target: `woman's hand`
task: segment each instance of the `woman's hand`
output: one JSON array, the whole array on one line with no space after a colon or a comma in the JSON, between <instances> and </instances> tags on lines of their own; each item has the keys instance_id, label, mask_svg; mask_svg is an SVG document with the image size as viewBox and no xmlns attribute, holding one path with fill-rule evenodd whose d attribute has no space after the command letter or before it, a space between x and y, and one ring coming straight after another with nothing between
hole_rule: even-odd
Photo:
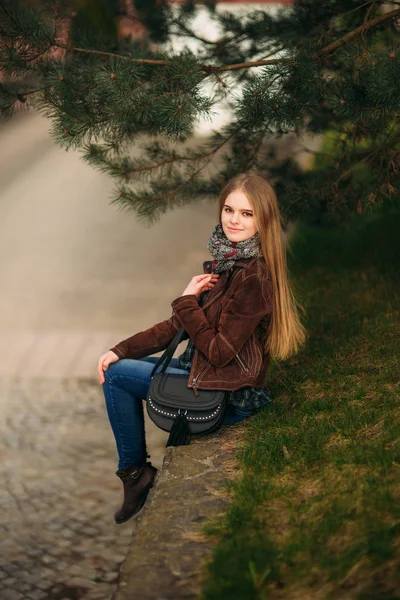
<instances>
[{"instance_id":1,"label":"woman's hand","mask_svg":"<svg viewBox=\"0 0 400 600\"><path fill-rule=\"evenodd\" d=\"M110 364L119 360L119 357L114 352L110 350L99 358L97 372L99 376L100 384L103 384L105 381L104 374L103 372L107 369Z\"/></svg>"},{"instance_id":2,"label":"woman's hand","mask_svg":"<svg viewBox=\"0 0 400 600\"><path fill-rule=\"evenodd\" d=\"M181 296L193 294L197 296L204 291L212 289L219 278L219 274L204 274L193 277Z\"/></svg>"}]
</instances>

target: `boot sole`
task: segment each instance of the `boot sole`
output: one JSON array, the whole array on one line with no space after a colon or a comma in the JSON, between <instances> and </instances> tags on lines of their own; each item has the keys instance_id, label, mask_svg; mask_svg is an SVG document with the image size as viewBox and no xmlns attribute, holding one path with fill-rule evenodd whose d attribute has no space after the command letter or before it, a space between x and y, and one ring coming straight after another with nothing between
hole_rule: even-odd
<instances>
[{"instance_id":1,"label":"boot sole","mask_svg":"<svg viewBox=\"0 0 400 600\"><path fill-rule=\"evenodd\" d=\"M118 520L114 519L116 524L121 524L129 520L133 517L137 515L144 505L146 501L150 489L154 486L150 485L147 490L144 491L140 501L140 503L134 512L130 515L125 518L126 519Z\"/></svg>"}]
</instances>

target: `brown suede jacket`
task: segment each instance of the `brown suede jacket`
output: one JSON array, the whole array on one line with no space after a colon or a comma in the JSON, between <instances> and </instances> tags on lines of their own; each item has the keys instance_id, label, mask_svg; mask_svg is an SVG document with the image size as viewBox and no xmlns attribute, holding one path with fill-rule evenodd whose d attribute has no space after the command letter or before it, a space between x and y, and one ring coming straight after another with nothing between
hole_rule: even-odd
<instances>
[{"instance_id":1,"label":"brown suede jacket","mask_svg":"<svg viewBox=\"0 0 400 600\"><path fill-rule=\"evenodd\" d=\"M111 349L121 358L139 359L165 349L172 340L179 328L183 326L186 332L184 339L190 338L195 346L195 350L189 375L188 387L193 389L194 393L201 389L236 390L244 386L263 387L270 359L269 354L264 352L263 343L268 330L272 309L272 281L264 260L260 257L238 260L232 269L222 273L214 287L206 296L204 304L200 308L196 294L180 296L171 303L173 313L171 318L161 322L120 342ZM203 263L204 272L209 273L210 260Z\"/></svg>"}]
</instances>

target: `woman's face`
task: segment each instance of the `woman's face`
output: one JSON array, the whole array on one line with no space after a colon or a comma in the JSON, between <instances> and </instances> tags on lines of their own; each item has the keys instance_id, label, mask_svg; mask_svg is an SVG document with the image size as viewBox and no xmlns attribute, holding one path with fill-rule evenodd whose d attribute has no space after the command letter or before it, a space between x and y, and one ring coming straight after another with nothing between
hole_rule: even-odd
<instances>
[{"instance_id":1,"label":"woman's face","mask_svg":"<svg viewBox=\"0 0 400 600\"><path fill-rule=\"evenodd\" d=\"M249 201L242 190L237 190L230 193L227 197L223 206L221 216L221 225L226 236L229 240L238 242L243 241L253 236L257 231L254 213Z\"/></svg>"}]
</instances>

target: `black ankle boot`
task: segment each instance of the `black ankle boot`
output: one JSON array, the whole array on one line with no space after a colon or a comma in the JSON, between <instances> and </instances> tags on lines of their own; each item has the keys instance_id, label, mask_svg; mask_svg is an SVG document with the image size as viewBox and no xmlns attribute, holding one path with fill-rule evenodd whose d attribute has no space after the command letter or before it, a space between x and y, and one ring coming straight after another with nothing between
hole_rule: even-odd
<instances>
[{"instance_id":1,"label":"black ankle boot","mask_svg":"<svg viewBox=\"0 0 400 600\"><path fill-rule=\"evenodd\" d=\"M150 489L152 488L157 469L148 461L139 465L135 465L122 469L116 471L116 475L122 480L124 489L124 498L123 503L120 509L116 511L114 517L117 524L123 523L139 512L145 502Z\"/></svg>"}]
</instances>

